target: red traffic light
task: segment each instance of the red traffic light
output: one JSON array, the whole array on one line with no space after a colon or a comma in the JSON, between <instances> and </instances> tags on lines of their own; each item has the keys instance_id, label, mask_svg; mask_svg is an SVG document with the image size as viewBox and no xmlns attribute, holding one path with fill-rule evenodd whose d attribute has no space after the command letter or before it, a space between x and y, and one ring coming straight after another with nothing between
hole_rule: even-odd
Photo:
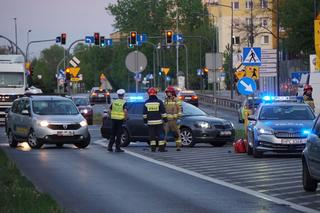
<instances>
[{"instance_id":1,"label":"red traffic light","mask_svg":"<svg viewBox=\"0 0 320 213\"><path fill-rule=\"evenodd\" d=\"M100 43L100 34L98 33L94 33L94 43L95 45L99 45Z\"/></svg>"},{"instance_id":2,"label":"red traffic light","mask_svg":"<svg viewBox=\"0 0 320 213\"><path fill-rule=\"evenodd\" d=\"M66 44L66 33L62 33L61 36L61 44L64 45Z\"/></svg>"}]
</instances>

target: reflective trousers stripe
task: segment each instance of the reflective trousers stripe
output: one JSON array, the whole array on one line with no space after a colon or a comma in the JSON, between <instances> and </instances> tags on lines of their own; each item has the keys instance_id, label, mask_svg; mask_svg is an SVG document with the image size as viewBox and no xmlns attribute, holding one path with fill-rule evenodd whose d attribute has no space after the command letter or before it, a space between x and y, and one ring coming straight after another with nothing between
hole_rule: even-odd
<instances>
[{"instance_id":1,"label":"reflective trousers stripe","mask_svg":"<svg viewBox=\"0 0 320 213\"><path fill-rule=\"evenodd\" d=\"M164 141L159 141L159 147L161 145L165 145L166 142Z\"/></svg>"},{"instance_id":2,"label":"reflective trousers stripe","mask_svg":"<svg viewBox=\"0 0 320 213\"><path fill-rule=\"evenodd\" d=\"M156 125L161 124L164 122L161 120L148 120L147 124L150 125Z\"/></svg>"},{"instance_id":3,"label":"reflective trousers stripe","mask_svg":"<svg viewBox=\"0 0 320 213\"><path fill-rule=\"evenodd\" d=\"M150 145L153 146L157 145L156 144L156 141L150 141Z\"/></svg>"}]
</instances>

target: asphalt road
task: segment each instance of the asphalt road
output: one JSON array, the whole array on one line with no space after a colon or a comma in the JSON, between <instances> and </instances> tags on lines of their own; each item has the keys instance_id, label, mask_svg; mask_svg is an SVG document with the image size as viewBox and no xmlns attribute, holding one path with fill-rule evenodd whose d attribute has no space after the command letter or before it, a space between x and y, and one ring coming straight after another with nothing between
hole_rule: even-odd
<instances>
[{"instance_id":1,"label":"asphalt road","mask_svg":"<svg viewBox=\"0 0 320 213\"><path fill-rule=\"evenodd\" d=\"M143 159L128 150L127 153L108 153L104 145L96 141L86 149L77 149L72 146L66 146L60 149L53 146L45 146L39 150L28 150L24 143L15 150L7 146L3 128L1 128L0 137L1 141L0 146L17 165L24 175L35 184L38 189L53 196L63 208L65 212L115 212L119 213L126 212L134 213L149 212L185 212L292 212L299 212L286 205L279 204L260 197L224 186L194 175L187 174L176 169Z\"/></svg>"}]
</instances>

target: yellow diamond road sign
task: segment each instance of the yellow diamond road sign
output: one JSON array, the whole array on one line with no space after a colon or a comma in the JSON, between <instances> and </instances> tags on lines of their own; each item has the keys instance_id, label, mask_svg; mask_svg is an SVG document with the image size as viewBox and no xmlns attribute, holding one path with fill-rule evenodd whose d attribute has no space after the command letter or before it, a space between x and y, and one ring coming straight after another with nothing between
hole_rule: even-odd
<instances>
[{"instance_id":1,"label":"yellow diamond road sign","mask_svg":"<svg viewBox=\"0 0 320 213\"><path fill-rule=\"evenodd\" d=\"M73 77L77 77L78 74L80 70L80 67L69 67L70 71L70 73L71 73Z\"/></svg>"},{"instance_id":2,"label":"yellow diamond road sign","mask_svg":"<svg viewBox=\"0 0 320 213\"><path fill-rule=\"evenodd\" d=\"M235 73L236 76L238 80L239 80L245 76L245 71L239 70L238 69Z\"/></svg>"},{"instance_id":3,"label":"yellow diamond road sign","mask_svg":"<svg viewBox=\"0 0 320 213\"><path fill-rule=\"evenodd\" d=\"M248 66L245 68L246 76L247 77L251 78L255 80L259 79L259 66Z\"/></svg>"}]
</instances>

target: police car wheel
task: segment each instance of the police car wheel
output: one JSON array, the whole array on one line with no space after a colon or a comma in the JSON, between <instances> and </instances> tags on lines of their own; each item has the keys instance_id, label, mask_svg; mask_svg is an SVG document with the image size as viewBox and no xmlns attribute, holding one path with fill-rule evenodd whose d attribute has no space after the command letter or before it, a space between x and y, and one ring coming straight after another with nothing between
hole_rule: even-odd
<instances>
[{"instance_id":1,"label":"police car wheel","mask_svg":"<svg viewBox=\"0 0 320 213\"><path fill-rule=\"evenodd\" d=\"M254 151L252 153L254 158L262 158L263 153L260 151L258 151L254 146L252 150Z\"/></svg>"},{"instance_id":2,"label":"police car wheel","mask_svg":"<svg viewBox=\"0 0 320 213\"><path fill-rule=\"evenodd\" d=\"M124 129L122 134L121 135L121 147L125 147L129 146L130 142L130 139L128 131L125 129Z\"/></svg>"},{"instance_id":3,"label":"police car wheel","mask_svg":"<svg viewBox=\"0 0 320 213\"><path fill-rule=\"evenodd\" d=\"M15 148L13 147L17 147L18 143L15 138L11 130L9 130L7 134L8 136L8 140L9 146Z\"/></svg>"},{"instance_id":4,"label":"police car wheel","mask_svg":"<svg viewBox=\"0 0 320 213\"><path fill-rule=\"evenodd\" d=\"M183 146L193 147L195 144L195 140L194 142L192 132L191 130L187 128L182 128L184 129L181 129L180 133L181 141Z\"/></svg>"},{"instance_id":5,"label":"police car wheel","mask_svg":"<svg viewBox=\"0 0 320 213\"><path fill-rule=\"evenodd\" d=\"M312 192L316 191L318 183L318 182L311 177L307 166L305 162L303 162L303 186L304 190L308 192Z\"/></svg>"}]
</instances>

